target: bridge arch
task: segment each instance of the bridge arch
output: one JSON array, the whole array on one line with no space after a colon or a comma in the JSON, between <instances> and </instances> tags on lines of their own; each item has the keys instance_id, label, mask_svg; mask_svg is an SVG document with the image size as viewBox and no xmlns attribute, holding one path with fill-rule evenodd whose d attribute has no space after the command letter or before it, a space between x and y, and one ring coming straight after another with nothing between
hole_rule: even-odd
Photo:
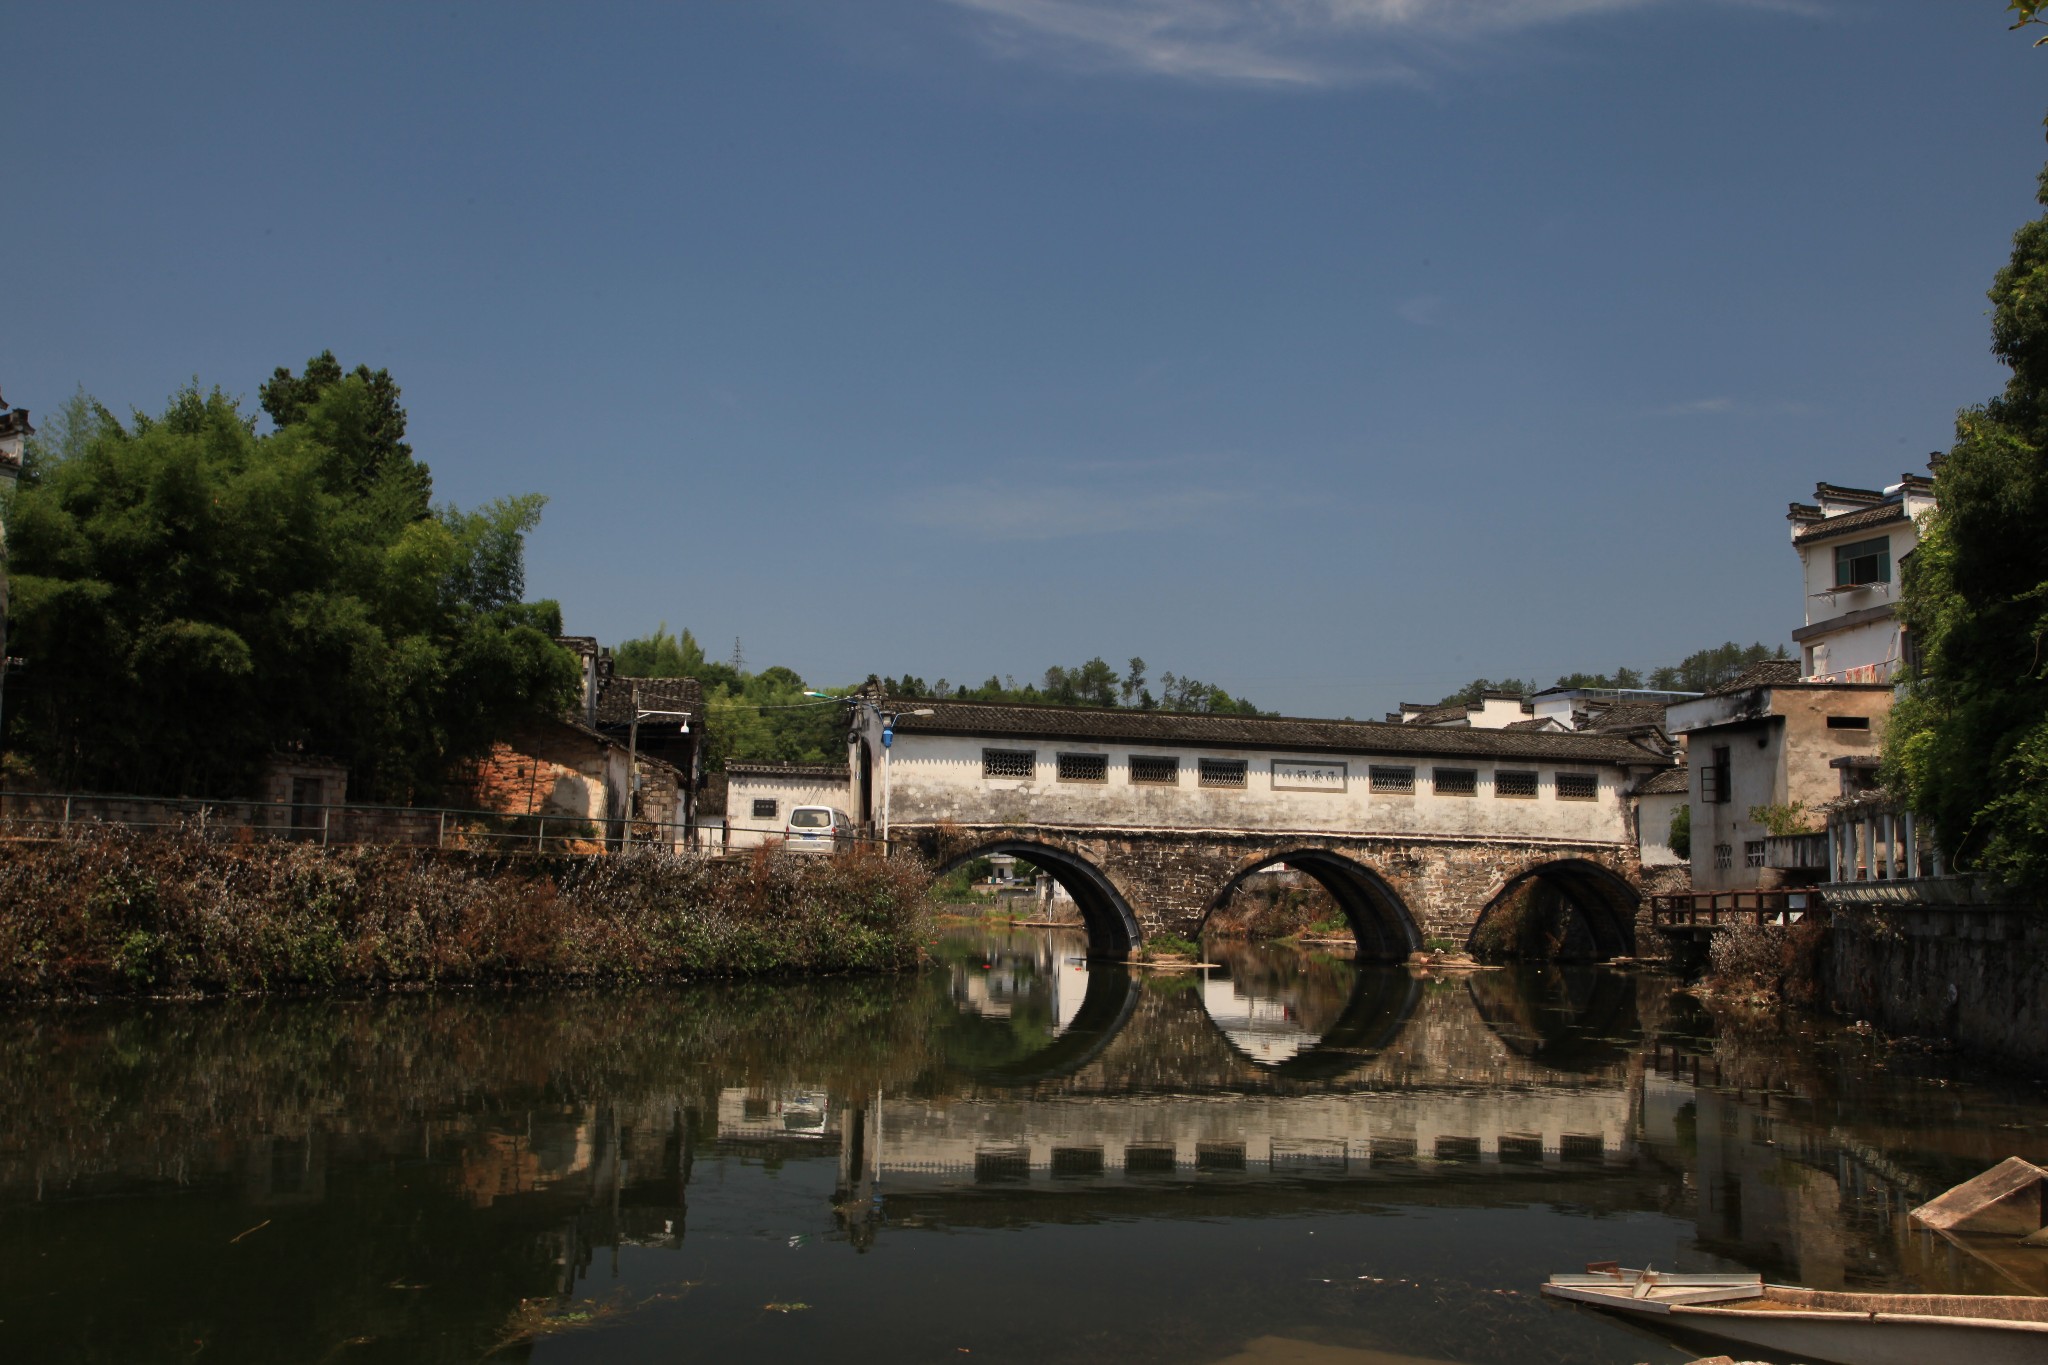
<instances>
[{"instance_id":1,"label":"bridge arch","mask_svg":"<svg viewBox=\"0 0 2048 1365\"><path fill-rule=\"evenodd\" d=\"M1504 880L1488 895L1468 937L1468 946L1478 955L1549 959L1603 959L1633 955L1635 948L1635 917L1641 899L1636 889L1616 871L1584 857L1539 861Z\"/></svg>"},{"instance_id":2,"label":"bridge arch","mask_svg":"<svg viewBox=\"0 0 2048 1365\"><path fill-rule=\"evenodd\" d=\"M998 834L948 849L933 870L941 876L976 858L998 853L1019 856L1053 878L1074 900L1088 936L1090 957L1125 959L1141 939L1141 926L1128 900L1106 872L1084 856L1041 839Z\"/></svg>"},{"instance_id":3,"label":"bridge arch","mask_svg":"<svg viewBox=\"0 0 2048 1365\"><path fill-rule=\"evenodd\" d=\"M1270 852L1238 865L1204 910L1203 923L1253 873L1279 864L1307 874L1325 888L1343 912L1357 942L1357 958L1368 961L1401 961L1424 946L1421 932L1401 896L1381 875L1363 863L1335 851L1310 846Z\"/></svg>"}]
</instances>

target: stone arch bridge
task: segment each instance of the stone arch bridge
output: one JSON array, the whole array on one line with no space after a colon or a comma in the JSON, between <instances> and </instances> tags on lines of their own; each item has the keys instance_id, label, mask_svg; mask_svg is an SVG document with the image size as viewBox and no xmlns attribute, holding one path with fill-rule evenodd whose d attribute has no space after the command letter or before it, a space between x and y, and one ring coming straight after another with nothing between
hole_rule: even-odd
<instances>
[{"instance_id":1,"label":"stone arch bridge","mask_svg":"<svg viewBox=\"0 0 2048 1365\"><path fill-rule=\"evenodd\" d=\"M1466 945L1484 920L1522 895L1534 896L1532 921L1555 921L1566 906L1576 909L1600 958L1633 954L1640 868L1630 844L1513 839L1160 830L1096 830L1021 823L971 826L942 822L895 828L893 838L914 848L940 873L994 852L1017 855L1036 865L1073 895L1097 956L1124 956L1160 932L1193 939L1248 875L1280 864L1314 878L1330 893L1352 927L1362 959L1399 960L1434 938Z\"/></svg>"},{"instance_id":2,"label":"stone arch bridge","mask_svg":"<svg viewBox=\"0 0 2048 1365\"><path fill-rule=\"evenodd\" d=\"M907 842L942 872L984 853L1015 853L1047 871L1074 895L1098 955L1123 956L1154 934L1194 937L1246 876L1279 863L1313 877L1328 890L1354 928L1362 957L1398 960L1435 938L1466 944L1487 917L1512 904L1524 951L1570 936L1578 956L1614 957L1632 952L1637 897L1636 785L1672 764L1660 732L1567 732L1536 719L1499 729L1218 714L1186 714L870 697L856 706L850 731L849 807L898 848Z\"/></svg>"}]
</instances>

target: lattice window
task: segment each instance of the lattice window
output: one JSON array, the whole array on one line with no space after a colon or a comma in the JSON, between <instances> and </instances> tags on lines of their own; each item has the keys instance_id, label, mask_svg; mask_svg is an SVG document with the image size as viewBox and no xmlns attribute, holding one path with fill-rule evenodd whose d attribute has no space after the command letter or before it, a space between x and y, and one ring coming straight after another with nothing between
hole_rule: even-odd
<instances>
[{"instance_id":1,"label":"lattice window","mask_svg":"<svg viewBox=\"0 0 2048 1365\"><path fill-rule=\"evenodd\" d=\"M984 778L1029 779L1035 777L1036 763L1036 752L1002 749L983 749Z\"/></svg>"},{"instance_id":2,"label":"lattice window","mask_svg":"<svg viewBox=\"0 0 2048 1365\"><path fill-rule=\"evenodd\" d=\"M754 799L752 803L752 819L775 819L779 813L779 802L775 799Z\"/></svg>"},{"instance_id":3,"label":"lattice window","mask_svg":"<svg viewBox=\"0 0 2048 1365\"><path fill-rule=\"evenodd\" d=\"M1765 867L1765 841L1759 840L1745 841L1744 847L1745 867L1754 869Z\"/></svg>"},{"instance_id":4,"label":"lattice window","mask_svg":"<svg viewBox=\"0 0 2048 1365\"><path fill-rule=\"evenodd\" d=\"M1059 753L1057 757L1057 776L1060 781L1102 783L1107 780L1107 756L1099 753Z\"/></svg>"},{"instance_id":5,"label":"lattice window","mask_svg":"<svg viewBox=\"0 0 2048 1365\"><path fill-rule=\"evenodd\" d=\"M1533 798L1537 795L1538 775L1534 771L1500 770L1495 773L1495 792L1498 797L1511 798Z\"/></svg>"},{"instance_id":6,"label":"lattice window","mask_svg":"<svg viewBox=\"0 0 2048 1365\"><path fill-rule=\"evenodd\" d=\"M1471 796L1476 794L1477 784L1477 770L1438 767L1434 769L1432 775L1433 789L1437 795L1458 796Z\"/></svg>"},{"instance_id":7,"label":"lattice window","mask_svg":"<svg viewBox=\"0 0 2048 1365\"><path fill-rule=\"evenodd\" d=\"M1247 786L1247 762L1243 760L1224 760L1204 758L1199 760L1199 784L1204 787L1241 789Z\"/></svg>"},{"instance_id":8,"label":"lattice window","mask_svg":"<svg viewBox=\"0 0 2048 1365\"><path fill-rule=\"evenodd\" d=\"M1598 779L1596 774L1564 772L1554 774L1557 799L1590 801L1598 798Z\"/></svg>"},{"instance_id":9,"label":"lattice window","mask_svg":"<svg viewBox=\"0 0 2048 1365\"><path fill-rule=\"evenodd\" d=\"M1714 865L1717 870L1729 870L1732 866L1732 845L1723 843L1714 845Z\"/></svg>"},{"instance_id":10,"label":"lattice window","mask_svg":"<svg viewBox=\"0 0 2048 1365\"><path fill-rule=\"evenodd\" d=\"M1177 785L1180 761L1176 756L1134 755L1129 756L1130 781L1135 784Z\"/></svg>"},{"instance_id":11,"label":"lattice window","mask_svg":"<svg viewBox=\"0 0 2048 1365\"><path fill-rule=\"evenodd\" d=\"M1415 768L1408 766L1371 765L1369 769L1369 789L1373 792L1404 794L1412 794L1415 789Z\"/></svg>"}]
</instances>

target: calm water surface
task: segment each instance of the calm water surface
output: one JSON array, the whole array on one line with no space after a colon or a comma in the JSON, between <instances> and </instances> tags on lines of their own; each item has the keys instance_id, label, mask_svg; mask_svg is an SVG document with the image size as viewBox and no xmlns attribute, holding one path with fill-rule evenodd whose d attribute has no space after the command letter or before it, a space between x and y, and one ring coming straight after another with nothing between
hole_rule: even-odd
<instances>
[{"instance_id":1,"label":"calm water surface","mask_svg":"<svg viewBox=\"0 0 2048 1365\"><path fill-rule=\"evenodd\" d=\"M1211 945L1219 970L1175 977L1086 963L1078 935L958 928L940 939L941 968L914 980L340 1002L125 1006L11 1014L0 1050L0 1359L27 1361L954 1361L1677 1362L1701 1353L1535 1295L1546 1274L1600 1258L1680 1270L1743 1269L1818 1287L2021 1292L1997 1267L1907 1226L1907 1209L2009 1154L2048 1161L2048 1106L2037 1089L1962 1076L1945 1060L1887 1049L1815 1021L1787 1035L1722 1033L1663 977L1553 969L1433 977L1276 949Z\"/></svg>"}]
</instances>

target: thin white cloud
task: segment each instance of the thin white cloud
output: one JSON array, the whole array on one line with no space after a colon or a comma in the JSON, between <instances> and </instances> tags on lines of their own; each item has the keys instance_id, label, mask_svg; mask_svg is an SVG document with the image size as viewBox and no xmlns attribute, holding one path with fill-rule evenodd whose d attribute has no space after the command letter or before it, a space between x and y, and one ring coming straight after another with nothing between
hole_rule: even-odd
<instances>
[{"instance_id":1,"label":"thin white cloud","mask_svg":"<svg viewBox=\"0 0 2048 1365\"><path fill-rule=\"evenodd\" d=\"M1090 70L1131 70L1169 78L1303 88L1362 83L1421 82L1455 45L1596 15L1660 6L1675 8L1678 0L940 0L978 16L982 38L1008 55L1049 60ZM1713 0L1717 3L1806 14L1816 13L1815 0Z\"/></svg>"},{"instance_id":2,"label":"thin white cloud","mask_svg":"<svg viewBox=\"0 0 2048 1365\"><path fill-rule=\"evenodd\" d=\"M1798 400L1782 400L1760 403L1723 396L1715 396L1689 400L1647 409L1647 415L1655 417L1728 416L1809 416L1821 410L1815 404Z\"/></svg>"},{"instance_id":3,"label":"thin white cloud","mask_svg":"<svg viewBox=\"0 0 2048 1365\"><path fill-rule=\"evenodd\" d=\"M1244 494L1210 487L1123 491L1079 485L1039 485L987 482L934 487L908 497L900 514L910 523L952 531L981 540L1043 541L1122 532L1172 530L1208 519L1246 501Z\"/></svg>"},{"instance_id":4,"label":"thin white cloud","mask_svg":"<svg viewBox=\"0 0 2048 1365\"><path fill-rule=\"evenodd\" d=\"M1396 306L1395 313L1404 320L1417 326L1438 327L1443 325L1445 318L1445 302L1439 295L1425 294L1405 300Z\"/></svg>"}]
</instances>

